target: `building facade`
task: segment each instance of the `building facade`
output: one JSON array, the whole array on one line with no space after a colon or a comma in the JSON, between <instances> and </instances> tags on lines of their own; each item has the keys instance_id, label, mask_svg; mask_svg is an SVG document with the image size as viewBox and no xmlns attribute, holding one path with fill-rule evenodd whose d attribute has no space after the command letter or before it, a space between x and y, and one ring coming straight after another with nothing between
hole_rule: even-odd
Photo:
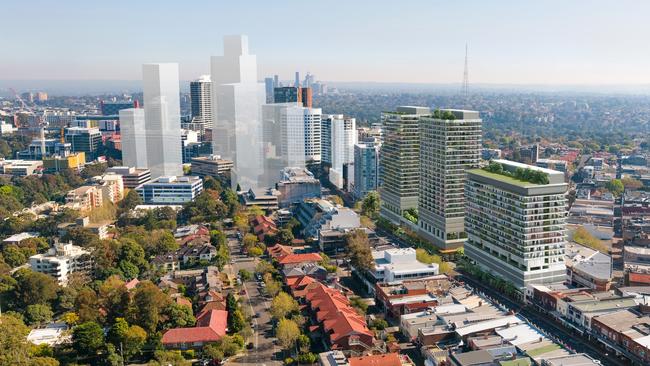
<instances>
[{"instance_id":1,"label":"building facade","mask_svg":"<svg viewBox=\"0 0 650 366\"><path fill-rule=\"evenodd\" d=\"M379 186L379 147L371 143L366 144L356 144L354 147L354 188L353 192L356 199L362 199L368 192L377 190Z\"/></svg>"},{"instance_id":2,"label":"building facade","mask_svg":"<svg viewBox=\"0 0 650 366\"><path fill-rule=\"evenodd\" d=\"M382 158L380 162L382 186L380 190L381 204L380 215L394 223L404 222L403 213L407 210L417 208L418 204L420 147L419 136L419 120L422 115L427 115L431 113L429 107L400 106L395 112L386 112L382 114L382 125L384 133L384 140L382 146Z\"/></svg>"},{"instance_id":3,"label":"building facade","mask_svg":"<svg viewBox=\"0 0 650 366\"><path fill-rule=\"evenodd\" d=\"M478 167L481 156L481 120L477 111L445 109L435 111L431 116L421 116L419 125L420 133L420 177L418 199L419 229L421 234L442 249L454 250L462 246L467 236L464 229L464 211L465 205L464 188L466 169Z\"/></svg>"},{"instance_id":4,"label":"building facade","mask_svg":"<svg viewBox=\"0 0 650 366\"><path fill-rule=\"evenodd\" d=\"M45 254L37 254L29 258L29 265L33 271L43 273L53 277L62 285L66 284L70 274L79 272L88 274L92 271L93 263L91 253L77 246L67 243L56 243L54 247L50 249Z\"/></svg>"},{"instance_id":5,"label":"building facade","mask_svg":"<svg viewBox=\"0 0 650 366\"><path fill-rule=\"evenodd\" d=\"M183 204L194 200L203 190L203 182L201 178L193 176L167 176L165 177L160 177L150 182L139 185L136 189L145 204L158 204L162 205L169 204Z\"/></svg>"},{"instance_id":6,"label":"building facade","mask_svg":"<svg viewBox=\"0 0 650 366\"><path fill-rule=\"evenodd\" d=\"M72 153L73 152L83 152L87 160L93 160L97 158L99 149L102 143L101 133L98 128L69 127L65 129L64 137L66 143L70 143Z\"/></svg>"},{"instance_id":7,"label":"building facade","mask_svg":"<svg viewBox=\"0 0 650 366\"><path fill-rule=\"evenodd\" d=\"M212 83L209 75L203 75L197 80L190 82L191 115L194 123L200 123L204 129L213 127L212 120L213 116L212 107Z\"/></svg>"},{"instance_id":8,"label":"building facade","mask_svg":"<svg viewBox=\"0 0 650 366\"><path fill-rule=\"evenodd\" d=\"M344 165L349 164L354 164L354 146L357 142L356 119L337 115L324 115L322 119L322 126L321 130L322 138L322 146L321 161L329 166L329 179L337 188L342 188L346 185L343 179L344 169Z\"/></svg>"},{"instance_id":9,"label":"building facade","mask_svg":"<svg viewBox=\"0 0 650 366\"><path fill-rule=\"evenodd\" d=\"M563 173L505 160L495 160L492 164L499 164L503 173L496 173L483 169L469 170L465 188L467 203L465 225L468 236L465 248L466 255L484 269L503 278L519 288L524 288L529 284L543 284L562 283L566 278L565 256L567 204L566 196L567 188ZM513 175L531 172L547 177L533 182L514 178Z\"/></svg>"}]
</instances>

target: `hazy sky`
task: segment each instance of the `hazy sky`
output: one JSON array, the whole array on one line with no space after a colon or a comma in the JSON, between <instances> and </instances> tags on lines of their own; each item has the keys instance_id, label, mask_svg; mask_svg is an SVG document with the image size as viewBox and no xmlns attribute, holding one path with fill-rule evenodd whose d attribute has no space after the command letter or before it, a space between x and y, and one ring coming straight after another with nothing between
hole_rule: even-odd
<instances>
[{"instance_id":1,"label":"hazy sky","mask_svg":"<svg viewBox=\"0 0 650 366\"><path fill-rule=\"evenodd\" d=\"M312 72L321 80L444 83L457 83L462 80L465 42L469 44L469 74L471 83L540 84L650 84L650 1L551 0L539 1L486 1L331 0L321 1L259 0L166 1L162 0L49 1L3 0L0 6L0 79L140 79L142 62L179 62L182 79L189 80L209 71L209 56L221 54L223 34L248 34L251 52L257 55L260 77L278 73L282 79L293 79L293 71Z\"/></svg>"}]
</instances>

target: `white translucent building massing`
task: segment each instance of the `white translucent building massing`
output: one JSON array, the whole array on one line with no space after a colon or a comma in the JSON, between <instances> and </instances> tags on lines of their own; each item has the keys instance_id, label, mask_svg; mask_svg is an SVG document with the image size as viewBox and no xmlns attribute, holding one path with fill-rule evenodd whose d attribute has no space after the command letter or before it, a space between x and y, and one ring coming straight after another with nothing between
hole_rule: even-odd
<instances>
[{"instance_id":1,"label":"white translucent building massing","mask_svg":"<svg viewBox=\"0 0 650 366\"><path fill-rule=\"evenodd\" d=\"M145 116L144 109L128 108L119 111L121 140L122 148L122 160L124 165L137 168L145 168L148 166L147 157L147 142Z\"/></svg>"},{"instance_id":2,"label":"white translucent building massing","mask_svg":"<svg viewBox=\"0 0 650 366\"><path fill-rule=\"evenodd\" d=\"M146 135L147 166L151 171L152 177L183 175L182 164L179 87L179 74L178 63L159 63L157 64L143 64L143 92ZM138 167L137 164L128 164Z\"/></svg>"},{"instance_id":3,"label":"white translucent building massing","mask_svg":"<svg viewBox=\"0 0 650 366\"><path fill-rule=\"evenodd\" d=\"M211 61L213 132L213 151L225 159L232 160L234 164L231 180L233 187L239 183L245 189L259 186L259 179L263 166L262 140L261 107L265 100L265 85L257 81L257 71L256 56L248 53L248 37L240 35L224 36L224 56L212 56Z\"/></svg>"},{"instance_id":4,"label":"white translucent building massing","mask_svg":"<svg viewBox=\"0 0 650 366\"><path fill-rule=\"evenodd\" d=\"M465 247L465 254L485 270L505 279L517 287L523 288L530 284L543 284L562 283L566 278L565 255L565 224L567 213L567 185L564 181L564 173L556 171L504 160L494 160L493 163L499 163L506 174L491 172L484 169L469 170L465 188L467 204L465 219L465 227L468 237ZM523 180L512 177L523 172L535 172L538 176L545 175L546 180L532 179Z\"/></svg>"}]
</instances>

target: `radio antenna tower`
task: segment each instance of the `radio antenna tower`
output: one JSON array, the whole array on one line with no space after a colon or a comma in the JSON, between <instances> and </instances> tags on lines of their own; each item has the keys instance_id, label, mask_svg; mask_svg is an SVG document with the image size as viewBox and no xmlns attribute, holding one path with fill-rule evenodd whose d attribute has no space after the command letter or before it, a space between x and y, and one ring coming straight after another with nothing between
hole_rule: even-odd
<instances>
[{"instance_id":1,"label":"radio antenna tower","mask_svg":"<svg viewBox=\"0 0 650 366\"><path fill-rule=\"evenodd\" d=\"M464 69L463 80L461 89L461 93L464 97L468 97L469 95L469 88L468 67L468 47L466 42L465 49L465 58Z\"/></svg>"}]
</instances>

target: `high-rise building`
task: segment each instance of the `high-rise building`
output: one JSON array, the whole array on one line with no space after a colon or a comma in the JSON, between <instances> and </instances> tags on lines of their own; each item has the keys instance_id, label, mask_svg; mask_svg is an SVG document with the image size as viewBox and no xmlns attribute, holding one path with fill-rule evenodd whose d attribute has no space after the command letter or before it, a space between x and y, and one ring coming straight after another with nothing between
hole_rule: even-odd
<instances>
[{"instance_id":1,"label":"high-rise building","mask_svg":"<svg viewBox=\"0 0 650 366\"><path fill-rule=\"evenodd\" d=\"M519 288L523 288L530 284L543 284L562 283L566 278L565 255L565 225L567 213L567 185L564 181L564 173L505 160L494 160L488 168L469 170L465 188L467 203L465 221L468 238L465 247L466 255L487 271L503 278Z\"/></svg>"},{"instance_id":2,"label":"high-rise building","mask_svg":"<svg viewBox=\"0 0 650 366\"><path fill-rule=\"evenodd\" d=\"M101 133L98 128L69 127L65 129L64 136L66 143L70 143L72 152L84 152L85 156L88 161L96 159L98 157L99 149L102 143Z\"/></svg>"},{"instance_id":3,"label":"high-rise building","mask_svg":"<svg viewBox=\"0 0 650 366\"><path fill-rule=\"evenodd\" d=\"M131 108L134 108L134 101L123 101L119 102L105 101L101 101L100 106L101 114L104 116L115 116L119 114L120 110Z\"/></svg>"},{"instance_id":4,"label":"high-rise building","mask_svg":"<svg viewBox=\"0 0 650 366\"><path fill-rule=\"evenodd\" d=\"M294 86L295 87L299 88L301 86L300 81L300 74L297 70L295 73L295 77Z\"/></svg>"},{"instance_id":5,"label":"high-rise building","mask_svg":"<svg viewBox=\"0 0 650 366\"><path fill-rule=\"evenodd\" d=\"M293 103L297 102L302 103L302 97L300 92L300 88L296 87L279 87L274 89L273 96L273 103Z\"/></svg>"},{"instance_id":6,"label":"high-rise building","mask_svg":"<svg viewBox=\"0 0 650 366\"><path fill-rule=\"evenodd\" d=\"M382 185L380 189L381 205L380 215L394 223L406 222L404 211L417 208L418 204L419 174L420 145L419 128L419 117L431 114L429 107L401 106L394 112L388 112L382 113L382 122L384 137L382 148L382 157L380 161Z\"/></svg>"},{"instance_id":7,"label":"high-rise building","mask_svg":"<svg viewBox=\"0 0 650 366\"><path fill-rule=\"evenodd\" d=\"M266 99L265 94L265 85L257 82L257 71L256 56L249 54L247 37L240 35L224 37L224 55L211 57L211 73L213 85L213 133L214 153L234 162L231 182L234 187L239 183L243 188L257 187L259 177L263 167L261 143L262 126L261 121L261 106Z\"/></svg>"},{"instance_id":8,"label":"high-rise building","mask_svg":"<svg viewBox=\"0 0 650 366\"><path fill-rule=\"evenodd\" d=\"M202 130L213 127L212 118L213 118L212 107L212 83L209 75L202 75L200 78L190 83L191 112L192 122L202 124L203 128Z\"/></svg>"},{"instance_id":9,"label":"high-rise building","mask_svg":"<svg viewBox=\"0 0 650 366\"><path fill-rule=\"evenodd\" d=\"M320 164L321 158L321 108L306 108L297 103L276 103L263 105L263 139L264 161L264 175L265 187L276 182L279 171L287 167L299 167L304 168L311 164Z\"/></svg>"},{"instance_id":10,"label":"high-rise building","mask_svg":"<svg viewBox=\"0 0 650 366\"><path fill-rule=\"evenodd\" d=\"M357 142L356 119L337 115L323 115L322 119L321 136L321 161L329 166L329 181L339 188L344 188L344 183L343 179L344 171L344 165L350 164L354 164L354 146Z\"/></svg>"},{"instance_id":11,"label":"high-rise building","mask_svg":"<svg viewBox=\"0 0 650 366\"><path fill-rule=\"evenodd\" d=\"M265 78L265 85L266 99L266 103L273 103L274 97L274 85L275 83L273 78L269 77Z\"/></svg>"},{"instance_id":12,"label":"high-rise building","mask_svg":"<svg viewBox=\"0 0 650 366\"><path fill-rule=\"evenodd\" d=\"M147 148L147 168L151 170L152 179L164 176L183 175L182 164L180 116L179 83L178 64L174 63L143 64L143 92Z\"/></svg>"},{"instance_id":13,"label":"high-rise building","mask_svg":"<svg viewBox=\"0 0 650 366\"><path fill-rule=\"evenodd\" d=\"M356 144L354 147L354 189L353 191L355 198L360 199L366 196L368 192L377 190L379 185L379 147L371 142L366 144Z\"/></svg>"},{"instance_id":14,"label":"high-rise building","mask_svg":"<svg viewBox=\"0 0 650 366\"><path fill-rule=\"evenodd\" d=\"M282 86L280 85L279 76L277 75L278 74L274 75L273 80L273 88L276 88Z\"/></svg>"},{"instance_id":15,"label":"high-rise building","mask_svg":"<svg viewBox=\"0 0 650 366\"><path fill-rule=\"evenodd\" d=\"M431 240L435 245L444 250L456 249L462 246L467 237L464 228L464 210L465 206L464 189L466 170L477 167L481 156L481 130L482 122L477 111L444 109L434 111L432 115L421 116L419 121L420 137L420 178L418 200L419 228L422 235Z\"/></svg>"},{"instance_id":16,"label":"high-rise building","mask_svg":"<svg viewBox=\"0 0 650 366\"><path fill-rule=\"evenodd\" d=\"M122 153L122 161L124 165L139 168L145 168L148 166L147 157L147 143L145 115L144 109L128 108L130 109L123 109L119 111L121 135Z\"/></svg>"},{"instance_id":17,"label":"high-rise building","mask_svg":"<svg viewBox=\"0 0 650 366\"><path fill-rule=\"evenodd\" d=\"M313 104L313 97L312 88L308 87L301 87L300 90L301 100L304 107L312 108Z\"/></svg>"},{"instance_id":18,"label":"high-rise building","mask_svg":"<svg viewBox=\"0 0 650 366\"><path fill-rule=\"evenodd\" d=\"M312 90L311 88L291 87L278 87L273 89L273 103L292 103L299 102L305 107L311 108L313 104Z\"/></svg>"}]
</instances>

